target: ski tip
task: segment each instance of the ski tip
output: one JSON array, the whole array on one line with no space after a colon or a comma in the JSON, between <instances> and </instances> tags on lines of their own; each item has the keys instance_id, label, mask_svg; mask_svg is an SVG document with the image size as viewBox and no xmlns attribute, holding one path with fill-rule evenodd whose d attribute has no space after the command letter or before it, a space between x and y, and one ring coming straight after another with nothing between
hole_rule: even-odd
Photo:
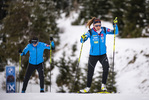
<instances>
[{"instance_id":1,"label":"ski tip","mask_svg":"<svg viewBox=\"0 0 149 100\"><path fill-rule=\"evenodd\" d=\"M105 94L110 94L112 93L105 91L101 91L103 92L98 92L96 93Z\"/></svg>"},{"instance_id":2,"label":"ski tip","mask_svg":"<svg viewBox=\"0 0 149 100\"><path fill-rule=\"evenodd\" d=\"M84 94L90 93L88 92L83 92L77 91L77 93Z\"/></svg>"}]
</instances>

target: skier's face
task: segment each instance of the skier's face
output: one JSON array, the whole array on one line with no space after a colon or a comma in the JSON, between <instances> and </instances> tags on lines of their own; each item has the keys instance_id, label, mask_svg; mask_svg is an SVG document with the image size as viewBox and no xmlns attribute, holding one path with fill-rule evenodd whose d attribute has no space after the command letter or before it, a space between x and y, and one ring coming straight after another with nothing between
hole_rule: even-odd
<instances>
[{"instance_id":1,"label":"skier's face","mask_svg":"<svg viewBox=\"0 0 149 100\"><path fill-rule=\"evenodd\" d=\"M37 46L38 42L38 40L31 40L32 45L35 47Z\"/></svg>"},{"instance_id":2,"label":"skier's face","mask_svg":"<svg viewBox=\"0 0 149 100\"><path fill-rule=\"evenodd\" d=\"M96 30L99 31L101 28L101 23L97 23L93 25Z\"/></svg>"},{"instance_id":3,"label":"skier's face","mask_svg":"<svg viewBox=\"0 0 149 100\"><path fill-rule=\"evenodd\" d=\"M38 41L35 45L33 42L33 46L36 47L38 45Z\"/></svg>"}]
</instances>

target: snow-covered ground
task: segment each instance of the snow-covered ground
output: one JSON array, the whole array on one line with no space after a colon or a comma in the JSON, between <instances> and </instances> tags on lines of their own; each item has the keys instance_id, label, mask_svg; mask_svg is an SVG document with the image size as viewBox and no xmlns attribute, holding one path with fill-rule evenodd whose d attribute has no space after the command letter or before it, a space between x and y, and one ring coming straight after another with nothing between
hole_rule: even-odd
<instances>
[{"instance_id":1,"label":"snow-covered ground","mask_svg":"<svg viewBox=\"0 0 149 100\"><path fill-rule=\"evenodd\" d=\"M29 84L27 90L27 94L6 94L4 90L2 90L1 85L2 87L2 82L5 80L4 75L4 73L0 73L0 100L6 100L14 98L14 100L29 100L34 99L39 100L43 99L46 100L50 99L51 100L56 100L60 99L69 100L86 100L95 99L110 100L108 99L115 100L149 100L149 47L148 42L149 44L149 38L143 38L127 39L123 39L116 37L116 45L115 66L115 71L117 72L116 79L116 84L118 91L119 94L108 94L104 95L98 94L72 94L64 93L66 94L55 93L58 89L58 88L55 81L56 81L56 77L59 73L59 71L57 67L52 71L53 75L52 76L52 93L39 94L39 85ZM55 48L58 49L58 50L54 56L54 59L57 60L61 57L63 52L67 52L66 55L68 57L71 55L72 51L71 49L73 44L77 43L77 47L76 56L77 58L79 55L79 51L81 47L80 38L81 35L88 30L85 26L85 25L76 26L72 26L71 23L78 15L78 14L73 13L69 18L65 18L62 14L62 19L58 20L58 26L61 30L61 32L64 31L60 35L60 43L59 47ZM89 40L84 43L83 48L82 54L80 62L80 66L86 67L88 67L84 65L88 62L88 60L90 45ZM110 64L113 61L109 58L111 58L113 53L113 35L107 35L107 53L109 60ZM112 24L108 22L102 21L102 26L104 26L113 29L113 28ZM98 69L99 70L100 63L97 63L95 71L95 76ZM48 61L47 64L49 63Z\"/></svg>"},{"instance_id":2,"label":"snow-covered ground","mask_svg":"<svg viewBox=\"0 0 149 100\"><path fill-rule=\"evenodd\" d=\"M120 94L78 94L62 93L43 93L45 94L41 93L32 93L20 94L22 93L13 94L9 93L11 94L0 94L0 99L3 100L147 100L149 99L149 95L139 95L141 94L137 95L127 94L128 95Z\"/></svg>"}]
</instances>

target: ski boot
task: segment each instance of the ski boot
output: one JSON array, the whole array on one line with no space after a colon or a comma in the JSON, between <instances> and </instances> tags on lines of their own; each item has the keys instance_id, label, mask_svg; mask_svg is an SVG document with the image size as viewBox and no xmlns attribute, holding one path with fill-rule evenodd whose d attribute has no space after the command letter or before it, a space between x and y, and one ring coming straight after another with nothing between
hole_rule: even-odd
<instances>
[{"instance_id":1,"label":"ski boot","mask_svg":"<svg viewBox=\"0 0 149 100\"><path fill-rule=\"evenodd\" d=\"M88 93L90 89L90 87L86 87L86 88L80 90L79 93Z\"/></svg>"},{"instance_id":2,"label":"ski boot","mask_svg":"<svg viewBox=\"0 0 149 100\"><path fill-rule=\"evenodd\" d=\"M24 92L23 89L21 93L25 93L25 90Z\"/></svg>"},{"instance_id":3,"label":"ski boot","mask_svg":"<svg viewBox=\"0 0 149 100\"><path fill-rule=\"evenodd\" d=\"M44 93L44 89L40 89L40 93Z\"/></svg>"},{"instance_id":4,"label":"ski boot","mask_svg":"<svg viewBox=\"0 0 149 100\"><path fill-rule=\"evenodd\" d=\"M107 89L105 84L102 84L101 87L101 92L97 92L99 93L104 94L109 94L111 92L107 92Z\"/></svg>"},{"instance_id":5,"label":"ski boot","mask_svg":"<svg viewBox=\"0 0 149 100\"><path fill-rule=\"evenodd\" d=\"M101 85L101 90L103 91L107 91L106 85L104 84Z\"/></svg>"}]
</instances>

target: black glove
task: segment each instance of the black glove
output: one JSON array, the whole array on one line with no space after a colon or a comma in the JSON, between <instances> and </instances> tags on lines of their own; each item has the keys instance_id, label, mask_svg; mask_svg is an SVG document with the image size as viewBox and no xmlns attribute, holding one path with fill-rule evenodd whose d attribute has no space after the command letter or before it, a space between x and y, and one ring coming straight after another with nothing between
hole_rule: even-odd
<instances>
[{"instance_id":1,"label":"black glove","mask_svg":"<svg viewBox=\"0 0 149 100\"><path fill-rule=\"evenodd\" d=\"M20 48L18 52L21 53L22 53L22 50Z\"/></svg>"},{"instance_id":2,"label":"black glove","mask_svg":"<svg viewBox=\"0 0 149 100\"><path fill-rule=\"evenodd\" d=\"M50 48L53 50L55 50L55 47Z\"/></svg>"},{"instance_id":3,"label":"black glove","mask_svg":"<svg viewBox=\"0 0 149 100\"><path fill-rule=\"evenodd\" d=\"M50 37L50 41L53 41L53 37Z\"/></svg>"}]
</instances>

